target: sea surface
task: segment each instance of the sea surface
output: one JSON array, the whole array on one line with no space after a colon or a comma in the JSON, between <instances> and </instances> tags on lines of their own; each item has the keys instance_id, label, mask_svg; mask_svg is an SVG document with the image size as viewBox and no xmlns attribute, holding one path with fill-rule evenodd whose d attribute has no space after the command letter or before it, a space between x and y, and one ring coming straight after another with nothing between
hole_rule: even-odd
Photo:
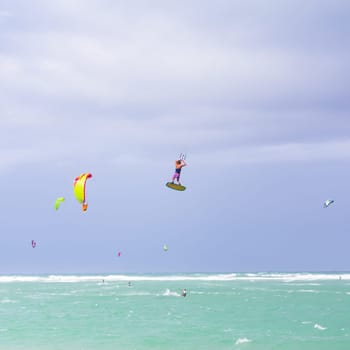
<instances>
[{"instance_id":1,"label":"sea surface","mask_svg":"<svg viewBox=\"0 0 350 350\"><path fill-rule=\"evenodd\" d=\"M44 350L65 349L134 350L159 349L188 350L192 349L209 350L268 350L272 349L295 350L350 350L350 273L264 273L234 274L192 274L86 275L0 276L0 350ZM187 297L181 297L182 288L187 288Z\"/></svg>"}]
</instances>

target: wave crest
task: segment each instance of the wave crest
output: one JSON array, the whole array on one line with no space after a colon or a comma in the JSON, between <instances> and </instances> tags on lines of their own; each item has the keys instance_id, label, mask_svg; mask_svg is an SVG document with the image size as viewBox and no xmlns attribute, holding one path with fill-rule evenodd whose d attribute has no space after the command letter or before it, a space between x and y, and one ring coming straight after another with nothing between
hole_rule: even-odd
<instances>
[{"instance_id":1,"label":"wave crest","mask_svg":"<svg viewBox=\"0 0 350 350\"><path fill-rule=\"evenodd\" d=\"M333 280L350 280L350 273L337 274L331 273L328 274L324 273L237 273L211 274L170 274L166 275L156 274L138 274L98 275L42 275L37 276L19 275L6 275L0 276L0 283L17 282L50 282L57 283L62 282L66 283L73 282L92 282L101 283L101 281L107 282L130 281L222 281L264 281L268 280L273 281L291 282L300 281Z\"/></svg>"},{"instance_id":2,"label":"wave crest","mask_svg":"<svg viewBox=\"0 0 350 350\"><path fill-rule=\"evenodd\" d=\"M235 341L235 345L237 345L251 342L252 340L249 339L245 337L243 338L238 338L236 342Z\"/></svg>"}]
</instances>

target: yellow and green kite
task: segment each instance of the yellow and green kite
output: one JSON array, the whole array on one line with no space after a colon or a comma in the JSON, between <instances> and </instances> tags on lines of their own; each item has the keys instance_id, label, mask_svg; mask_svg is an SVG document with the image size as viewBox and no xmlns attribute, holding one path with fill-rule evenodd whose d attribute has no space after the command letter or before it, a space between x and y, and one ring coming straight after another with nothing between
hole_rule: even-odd
<instances>
[{"instance_id":1,"label":"yellow and green kite","mask_svg":"<svg viewBox=\"0 0 350 350\"><path fill-rule=\"evenodd\" d=\"M91 178L93 174L89 173L84 173L75 178L73 187L74 189L74 194L77 200L81 205L82 203L82 209L85 213L86 209L87 211L88 205L86 201L86 195L85 191L86 187L86 183L87 179Z\"/></svg>"}]
</instances>

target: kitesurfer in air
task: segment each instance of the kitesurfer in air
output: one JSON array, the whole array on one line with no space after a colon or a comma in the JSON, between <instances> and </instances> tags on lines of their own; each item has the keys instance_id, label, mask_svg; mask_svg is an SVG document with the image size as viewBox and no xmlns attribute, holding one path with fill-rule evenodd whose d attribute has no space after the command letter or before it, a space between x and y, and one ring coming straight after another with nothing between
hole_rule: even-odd
<instances>
[{"instance_id":1,"label":"kitesurfer in air","mask_svg":"<svg viewBox=\"0 0 350 350\"><path fill-rule=\"evenodd\" d=\"M179 159L175 161L175 172L172 178L172 183L174 184L175 179L179 185L181 186L180 180L180 176L182 168L187 165L186 161L183 159Z\"/></svg>"}]
</instances>

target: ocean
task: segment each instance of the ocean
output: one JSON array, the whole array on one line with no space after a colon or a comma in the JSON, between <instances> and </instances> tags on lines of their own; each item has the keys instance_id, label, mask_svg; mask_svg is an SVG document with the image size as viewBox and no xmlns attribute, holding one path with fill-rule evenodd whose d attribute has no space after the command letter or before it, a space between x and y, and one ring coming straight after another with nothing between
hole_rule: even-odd
<instances>
[{"instance_id":1,"label":"ocean","mask_svg":"<svg viewBox=\"0 0 350 350\"><path fill-rule=\"evenodd\" d=\"M31 276L0 276L0 350L7 350L74 350L134 350L158 349L179 350L273 350L350 350L350 273L260 273L204 274L191 274L61 275ZM187 294L184 298L181 293L185 287Z\"/></svg>"}]
</instances>

